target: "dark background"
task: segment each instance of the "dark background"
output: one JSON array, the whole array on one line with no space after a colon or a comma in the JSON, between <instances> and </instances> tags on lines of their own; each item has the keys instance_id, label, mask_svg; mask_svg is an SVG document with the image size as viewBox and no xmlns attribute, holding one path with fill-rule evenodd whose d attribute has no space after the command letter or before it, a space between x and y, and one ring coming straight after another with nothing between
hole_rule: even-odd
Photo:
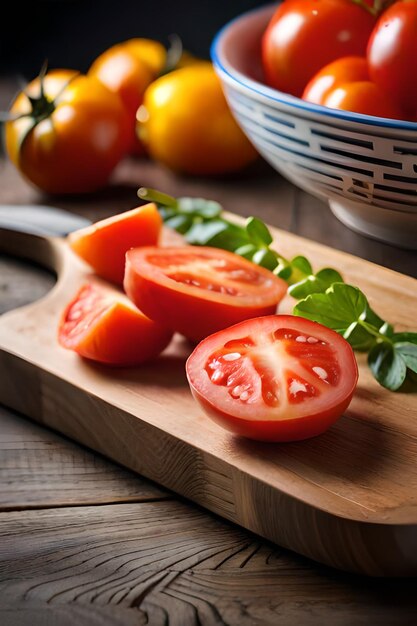
<instances>
[{"instance_id":1,"label":"dark background","mask_svg":"<svg viewBox=\"0 0 417 626\"><path fill-rule=\"evenodd\" d=\"M266 4L268 0L213 0L205 2L198 0L102 0L75 0L35 1L27 4L17 0L13 0L8 6L8 18L3 16L0 37L0 75L19 73L30 80L37 74L44 60L48 59L49 67L67 67L86 71L95 57L111 45L132 37L156 38L166 44L168 35L176 33L182 38L185 48L194 54L208 58L210 45L215 34L227 21L249 9Z\"/></svg>"}]
</instances>

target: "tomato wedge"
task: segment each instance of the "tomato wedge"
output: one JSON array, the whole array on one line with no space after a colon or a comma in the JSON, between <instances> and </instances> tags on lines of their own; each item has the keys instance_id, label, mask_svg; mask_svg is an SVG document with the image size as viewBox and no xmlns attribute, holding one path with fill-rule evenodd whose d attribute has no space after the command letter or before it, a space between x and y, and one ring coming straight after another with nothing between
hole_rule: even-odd
<instances>
[{"instance_id":1,"label":"tomato wedge","mask_svg":"<svg viewBox=\"0 0 417 626\"><path fill-rule=\"evenodd\" d=\"M272 274L269 270L264 269L237 255L217 248L187 246L171 248L146 247L129 251L126 256L126 269L124 287L127 294L140 309L150 318L167 325L194 341L198 341L210 334L246 319L274 313L278 304L285 294L287 287L286 283Z\"/></svg>"},{"instance_id":2,"label":"tomato wedge","mask_svg":"<svg viewBox=\"0 0 417 626\"><path fill-rule=\"evenodd\" d=\"M74 232L68 236L68 242L73 251L91 266L99 276L117 284L122 284L124 275L126 252L132 248L157 244L162 225L162 219L154 203L150 203L145 205L100 221L92 225Z\"/></svg>"},{"instance_id":3,"label":"tomato wedge","mask_svg":"<svg viewBox=\"0 0 417 626\"><path fill-rule=\"evenodd\" d=\"M300 317L276 315L249 320L208 337L198 345L187 361L186 371L192 393L203 409L214 421L235 434L256 440L277 442L301 440L321 434L340 417L350 403L358 378L357 364L351 347L345 339L335 332L315 322Z\"/></svg>"},{"instance_id":4,"label":"tomato wedge","mask_svg":"<svg viewBox=\"0 0 417 626\"><path fill-rule=\"evenodd\" d=\"M145 317L124 295L111 288L90 283L83 285L65 309L59 324L58 339L61 346L74 351L82 356L95 361L114 366L131 366L138 365L158 355L168 344L173 334L165 327Z\"/></svg>"}]
</instances>

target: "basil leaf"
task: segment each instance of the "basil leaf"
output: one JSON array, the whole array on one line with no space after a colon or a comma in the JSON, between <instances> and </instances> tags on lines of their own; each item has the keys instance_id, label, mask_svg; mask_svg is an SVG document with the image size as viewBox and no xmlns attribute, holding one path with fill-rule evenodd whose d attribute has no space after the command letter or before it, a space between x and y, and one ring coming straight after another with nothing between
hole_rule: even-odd
<instances>
[{"instance_id":1,"label":"basil leaf","mask_svg":"<svg viewBox=\"0 0 417 626\"><path fill-rule=\"evenodd\" d=\"M374 344L376 340L374 336L367 331L359 322L354 322L344 331L343 336L350 344L355 350L360 351L369 351Z\"/></svg>"},{"instance_id":2,"label":"basil leaf","mask_svg":"<svg viewBox=\"0 0 417 626\"><path fill-rule=\"evenodd\" d=\"M324 293L334 282L344 282L341 276L337 271L330 268L326 268L321 270L315 275L312 274L299 282L289 287L289 294L296 299L302 299L313 293Z\"/></svg>"},{"instance_id":3,"label":"basil leaf","mask_svg":"<svg viewBox=\"0 0 417 626\"><path fill-rule=\"evenodd\" d=\"M274 274L287 282L293 272L292 271L291 265L287 265L283 262L282 261L278 261L278 265L276 267L273 271Z\"/></svg>"},{"instance_id":4,"label":"basil leaf","mask_svg":"<svg viewBox=\"0 0 417 626\"><path fill-rule=\"evenodd\" d=\"M175 208L171 208L162 206L158 206L158 210L164 222L171 217L177 215L177 211Z\"/></svg>"},{"instance_id":5,"label":"basil leaf","mask_svg":"<svg viewBox=\"0 0 417 626\"><path fill-rule=\"evenodd\" d=\"M239 226L220 219L207 222L195 223L191 228L186 235L187 242L193 245L206 245L231 251L235 250L248 242L247 235L245 229Z\"/></svg>"},{"instance_id":6,"label":"basil leaf","mask_svg":"<svg viewBox=\"0 0 417 626\"><path fill-rule=\"evenodd\" d=\"M361 317L365 314L367 306L367 300L365 296L358 288L342 283L335 283L323 293L317 293L310 295L305 299L299 302L294 309L294 314L319 322L338 332L343 334L352 324L359 321Z\"/></svg>"},{"instance_id":7,"label":"basil leaf","mask_svg":"<svg viewBox=\"0 0 417 626\"><path fill-rule=\"evenodd\" d=\"M242 246L241 246L234 251L237 255L241 256L249 260L251 260L254 254L257 250L257 247L253 244L246 244Z\"/></svg>"},{"instance_id":8,"label":"basil leaf","mask_svg":"<svg viewBox=\"0 0 417 626\"><path fill-rule=\"evenodd\" d=\"M256 251L252 258L252 260L254 263L272 271L277 265L277 258L275 254L270 250L268 248L264 248Z\"/></svg>"},{"instance_id":9,"label":"basil leaf","mask_svg":"<svg viewBox=\"0 0 417 626\"><path fill-rule=\"evenodd\" d=\"M214 238L228 229L228 225L220 220L209 222L194 223L186 235L187 242L193 245L209 245Z\"/></svg>"},{"instance_id":10,"label":"basil leaf","mask_svg":"<svg viewBox=\"0 0 417 626\"><path fill-rule=\"evenodd\" d=\"M291 264L293 267L298 269L303 273L307 275L312 275L313 273L313 269L310 263L305 256L297 256L292 259Z\"/></svg>"},{"instance_id":11,"label":"basil leaf","mask_svg":"<svg viewBox=\"0 0 417 626\"><path fill-rule=\"evenodd\" d=\"M399 333L395 333L391 336L391 340L395 343L400 342L406 342L414 344L417 344L417 333L411 332L401 332Z\"/></svg>"},{"instance_id":12,"label":"basil leaf","mask_svg":"<svg viewBox=\"0 0 417 626\"><path fill-rule=\"evenodd\" d=\"M340 273L335 270L331 268L324 268L318 272L315 276L316 280L326 289L330 287L333 283L344 283L343 279Z\"/></svg>"},{"instance_id":13,"label":"basil leaf","mask_svg":"<svg viewBox=\"0 0 417 626\"><path fill-rule=\"evenodd\" d=\"M405 362L408 368L412 370L415 373L417 373L417 345L409 342L400 342L394 344L394 348L401 356Z\"/></svg>"},{"instance_id":14,"label":"basil leaf","mask_svg":"<svg viewBox=\"0 0 417 626\"><path fill-rule=\"evenodd\" d=\"M273 239L269 230L265 224L259 219L255 217L249 217L246 221L245 227L249 238L256 244L269 246L272 243Z\"/></svg>"},{"instance_id":15,"label":"basil leaf","mask_svg":"<svg viewBox=\"0 0 417 626\"><path fill-rule=\"evenodd\" d=\"M375 378L381 385L390 390L394 391L400 388L406 378L407 369L405 361L392 344L387 342L383 342L375 345L370 352L368 356L368 364Z\"/></svg>"},{"instance_id":16,"label":"basil leaf","mask_svg":"<svg viewBox=\"0 0 417 626\"><path fill-rule=\"evenodd\" d=\"M177 199L177 206L180 213L192 214L207 219L213 219L219 216L222 211L222 206L217 202L210 200L206 200L202 198L194 198L185 197Z\"/></svg>"},{"instance_id":17,"label":"basil leaf","mask_svg":"<svg viewBox=\"0 0 417 626\"><path fill-rule=\"evenodd\" d=\"M364 320L365 321L370 324L378 330L386 327L384 334L388 334L392 328L381 318L372 310L368 303Z\"/></svg>"},{"instance_id":18,"label":"basil leaf","mask_svg":"<svg viewBox=\"0 0 417 626\"><path fill-rule=\"evenodd\" d=\"M165 225L182 234L186 233L192 225L192 219L190 216L178 214L168 218L165 221Z\"/></svg>"}]
</instances>

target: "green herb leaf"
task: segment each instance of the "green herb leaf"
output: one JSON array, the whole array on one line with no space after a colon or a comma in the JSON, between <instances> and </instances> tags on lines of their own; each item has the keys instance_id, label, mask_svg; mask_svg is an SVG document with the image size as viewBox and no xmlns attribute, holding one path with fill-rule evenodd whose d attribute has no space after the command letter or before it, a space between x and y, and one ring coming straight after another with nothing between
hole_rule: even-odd
<instances>
[{"instance_id":1,"label":"green herb leaf","mask_svg":"<svg viewBox=\"0 0 417 626\"><path fill-rule=\"evenodd\" d=\"M273 271L274 274L287 282L290 278L292 273L292 268L290 264L286 263L282 260L278 258L278 265Z\"/></svg>"},{"instance_id":2,"label":"green herb leaf","mask_svg":"<svg viewBox=\"0 0 417 626\"><path fill-rule=\"evenodd\" d=\"M195 198L183 197L177 199L177 205L179 212L189 214L195 215L208 220L220 216L223 207L217 202L200 198Z\"/></svg>"},{"instance_id":3,"label":"green herb leaf","mask_svg":"<svg viewBox=\"0 0 417 626\"><path fill-rule=\"evenodd\" d=\"M304 274L308 275L312 275L313 273L313 269L310 263L305 256L297 256L292 259L291 264L293 267L299 270ZM332 281L335 282L337 281Z\"/></svg>"},{"instance_id":4,"label":"green herb leaf","mask_svg":"<svg viewBox=\"0 0 417 626\"><path fill-rule=\"evenodd\" d=\"M262 249L258 250L253 254L252 260L254 263L272 271L277 265L277 258L275 254L271 250L267 248Z\"/></svg>"},{"instance_id":5,"label":"green herb leaf","mask_svg":"<svg viewBox=\"0 0 417 626\"><path fill-rule=\"evenodd\" d=\"M254 244L246 244L233 251L237 254L249 260L252 260L253 256L258 249Z\"/></svg>"},{"instance_id":6,"label":"green herb leaf","mask_svg":"<svg viewBox=\"0 0 417 626\"><path fill-rule=\"evenodd\" d=\"M255 217L249 217L246 221L246 229L249 239L256 244L266 246L268 246L272 243L273 239L269 230L265 224L259 219Z\"/></svg>"},{"instance_id":7,"label":"green herb leaf","mask_svg":"<svg viewBox=\"0 0 417 626\"><path fill-rule=\"evenodd\" d=\"M368 306L366 297L358 288L342 283L335 283L323 293L312 294L297 304L294 308L293 313L320 323L340 333L351 345L355 350L368 350L375 342L377 331L371 332L370 328L363 322Z\"/></svg>"},{"instance_id":8,"label":"green herb leaf","mask_svg":"<svg viewBox=\"0 0 417 626\"><path fill-rule=\"evenodd\" d=\"M187 242L193 245L206 245L232 251L248 243L247 235L245 229L237 225L233 224L221 219L217 219L209 222L205 222L195 223L185 235Z\"/></svg>"},{"instance_id":9,"label":"green herb leaf","mask_svg":"<svg viewBox=\"0 0 417 626\"><path fill-rule=\"evenodd\" d=\"M315 275L311 274L301 281L290 286L289 291L291 296L297 299L305 298L309 295L315 293L324 293L333 283L340 282L344 282L341 276L337 271L330 268L324 268Z\"/></svg>"},{"instance_id":10,"label":"green herb leaf","mask_svg":"<svg viewBox=\"0 0 417 626\"><path fill-rule=\"evenodd\" d=\"M367 300L363 293L357 288L343 283L335 283L324 293L318 293L310 295L305 299L299 302L294 309L295 314L321 323L333 329L342 334L350 327L352 323L356 323L366 311L367 305Z\"/></svg>"},{"instance_id":11,"label":"green herb leaf","mask_svg":"<svg viewBox=\"0 0 417 626\"><path fill-rule=\"evenodd\" d=\"M374 376L380 384L390 390L394 391L400 388L405 379L407 371L407 367L402 355L399 354L393 345L387 342L382 342L375 345L371 350L368 356L368 364Z\"/></svg>"},{"instance_id":12,"label":"green herb leaf","mask_svg":"<svg viewBox=\"0 0 417 626\"><path fill-rule=\"evenodd\" d=\"M166 225L171 228L184 235L190 228L192 224L192 218L186 215L177 214L169 217L164 220Z\"/></svg>"},{"instance_id":13,"label":"green herb leaf","mask_svg":"<svg viewBox=\"0 0 417 626\"><path fill-rule=\"evenodd\" d=\"M398 354L402 357L408 368L412 370L415 373L417 373L417 345L409 342L394 343L394 348Z\"/></svg>"},{"instance_id":14,"label":"green herb leaf","mask_svg":"<svg viewBox=\"0 0 417 626\"><path fill-rule=\"evenodd\" d=\"M417 333L411 332L399 332L401 333L396 333L392 334L391 339L394 343L401 342L406 342L414 344L417 344Z\"/></svg>"},{"instance_id":15,"label":"green herb leaf","mask_svg":"<svg viewBox=\"0 0 417 626\"><path fill-rule=\"evenodd\" d=\"M364 319L368 324L370 324L379 331L381 332L380 329L384 329L386 331L382 334L389 334L392 328L370 308L369 304L368 302L366 313Z\"/></svg>"},{"instance_id":16,"label":"green herb leaf","mask_svg":"<svg viewBox=\"0 0 417 626\"><path fill-rule=\"evenodd\" d=\"M186 238L187 242L193 245L211 245L212 240L221 233L223 233L228 230L228 225L221 220L217 220L209 222L200 222L194 223L186 234Z\"/></svg>"}]
</instances>

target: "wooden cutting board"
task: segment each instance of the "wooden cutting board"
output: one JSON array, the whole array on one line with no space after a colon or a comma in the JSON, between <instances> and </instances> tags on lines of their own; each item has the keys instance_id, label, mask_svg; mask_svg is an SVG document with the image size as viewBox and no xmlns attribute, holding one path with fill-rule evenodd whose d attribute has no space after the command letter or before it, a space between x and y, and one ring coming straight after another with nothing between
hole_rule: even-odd
<instances>
[{"instance_id":1,"label":"wooden cutting board","mask_svg":"<svg viewBox=\"0 0 417 626\"><path fill-rule=\"evenodd\" d=\"M311 440L289 444L264 444L235 438L206 418L191 398L183 368L191 347L179 336L156 362L134 369L111 369L86 362L59 347L56 341L57 322L62 309L80 285L89 278L89 271L70 251L63 238L42 235L51 218L46 209L42 226L35 228L12 224L0 230L0 250L26 257L56 270L59 278L55 287L44 299L0 317L0 401L13 408L169 488L212 511L272 541L334 567L375 576L417 575L417 392L390 393L379 386L370 375L363 355L358 355L360 375L357 391L347 412L326 434ZM306 254L317 267L331 265L342 272L346 280L364 289L374 310L401 330L417 329L417 280L290 234L273 229L278 249L285 255ZM52 214L59 224L48 231L65 233L81 224L70 221L61 228L57 213ZM281 312L290 312L293 302L289 297L282 303Z\"/></svg>"}]
</instances>

